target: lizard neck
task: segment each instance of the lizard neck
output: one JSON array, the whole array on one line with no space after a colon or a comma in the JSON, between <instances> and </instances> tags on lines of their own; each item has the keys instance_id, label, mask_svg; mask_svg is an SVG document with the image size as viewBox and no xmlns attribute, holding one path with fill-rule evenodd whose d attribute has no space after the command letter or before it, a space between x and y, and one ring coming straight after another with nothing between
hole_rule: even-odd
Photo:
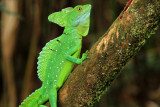
<instances>
[{"instance_id":1,"label":"lizard neck","mask_svg":"<svg viewBox=\"0 0 160 107\"><path fill-rule=\"evenodd\" d=\"M67 34L73 36L75 38L83 38L81 37L83 36L78 33L76 28L75 27L67 26L66 26L63 32L63 34Z\"/></svg>"}]
</instances>

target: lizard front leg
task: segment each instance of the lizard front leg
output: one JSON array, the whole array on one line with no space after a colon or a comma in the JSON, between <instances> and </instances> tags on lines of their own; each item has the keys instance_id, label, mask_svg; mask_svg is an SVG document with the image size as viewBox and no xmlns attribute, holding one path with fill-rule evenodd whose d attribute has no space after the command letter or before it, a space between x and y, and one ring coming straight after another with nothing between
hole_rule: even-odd
<instances>
[{"instance_id":1,"label":"lizard front leg","mask_svg":"<svg viewBox=\"0 0 160 107\"><path fill-rule=\"evenodd\" d=\"M81 49L80 48L79 49L77 45L76 47L69 49L71 50L67 53L66 58L68 60L74 63L81 64L82 64L83 60L85 60L86 59L88 54L89 54L88 50L84 53L82 54L82 58L80 59L75 57L78 57Z\"/></svg>"}]
</instances>

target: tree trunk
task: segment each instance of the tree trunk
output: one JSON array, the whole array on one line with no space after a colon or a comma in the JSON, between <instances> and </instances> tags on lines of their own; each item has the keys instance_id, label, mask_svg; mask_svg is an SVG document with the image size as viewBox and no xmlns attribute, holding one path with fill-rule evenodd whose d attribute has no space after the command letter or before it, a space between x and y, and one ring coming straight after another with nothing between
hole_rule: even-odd
<instances>
[{"instance_id":1,"label":"tree trunk","mask_svg":"<svg viewBox=\"0 0 160 107\"><path fill-rule=\"evenodd\" d=\"M160 0L130 0L123 11L120 15L111 26L109 29L92 47L90 51L89 58L83 62L83 66L81 65L77 66L75 70L71 73L69 77L63 86L60 90L58 94L58 105L64 107L70 107L91 106L96 101L100 99L101 95L108 89L115 78L119 75L121 70L132 57L137 54L137 53L144 44L146 39L155 33L157 29L160 22Z\"/></svg>"},{"instance_id":2,"label":"tree trunk","mask_svg":"<svg viewBox=\"0 0 160 107\"><path fill-rule=\"evenodd\" d=\"M19 25L19 21L20 21L18 16L19 10L18 12L19 6L19 2L15 0L9 1L11 0L2 0L5 6L5 8L2 14L1 13L2 20L1 18L2 23L1 36L2 54L2 65L3 71L2 69L3 79L3 91L2 102L2 106L4 107L8 106L9 107L16 107L17 100L16 93L16 88L14 74L15 74L13 60L13 55L15 48L16 38L18 30Z\"/></svg>"}]
</instances>

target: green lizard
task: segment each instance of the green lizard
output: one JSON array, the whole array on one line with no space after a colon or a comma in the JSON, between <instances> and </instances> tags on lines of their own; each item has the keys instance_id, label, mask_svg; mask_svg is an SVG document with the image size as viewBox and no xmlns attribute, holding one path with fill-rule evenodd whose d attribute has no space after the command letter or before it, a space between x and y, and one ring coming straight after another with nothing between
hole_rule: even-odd
<instances>
[{"instance_id":1,"label":"green lizard","mask_svg":"<svg viewBox=\"0 0 160 107\"><path fill-rule=\"evenodd\" d=\"M38 58L38 71L38 75L40 79L42 82L42 86L28 97L21 103L20 107L34 107L43 106L45 105L41 105L48 100L49 100L51 107L57 107L57 92L63 84L67 78L71 71L74 65L74 63L81 64L83 60L87 58L88 52L89 51L84 52L81 59L79 59L82 43L82 36L86 36L88 34L90 22L90 17L91 5L87 4L89 5L79 5L73 8L71 7L66 8L59 12L56 12L50 15L49 14L48 20L57 24L61 26L61 27L65 27L63 34L59 37L48 42L42 50Z\"/></svg>"}]
</instances>

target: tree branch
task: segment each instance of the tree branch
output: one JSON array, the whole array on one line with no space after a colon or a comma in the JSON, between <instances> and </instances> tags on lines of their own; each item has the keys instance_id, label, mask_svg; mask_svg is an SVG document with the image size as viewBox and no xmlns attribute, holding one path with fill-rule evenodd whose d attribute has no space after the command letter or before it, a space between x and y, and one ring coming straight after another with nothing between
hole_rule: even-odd
<instances>
[{"instance_id":1,"label":"tree branch","mask_svg":"<svg viewBox=\"0 0 160 107\"><path fill-rule=\"evenodd\" d=\"M137 54L137 53L144 44L146 39L156 32L157 29L160 22L160 0L130 0L121 14L115 21L109 29L94 45L90 50L89 59L85 60L82 67L80 64L71 74L63 86L60 90L58 94L58 104L63 107L73 107L88 106L92 105L95 101L99 100L101 95L108 89L113 81L119 74L121 70L132 57Z\"/></svg>"}]
</instances>

